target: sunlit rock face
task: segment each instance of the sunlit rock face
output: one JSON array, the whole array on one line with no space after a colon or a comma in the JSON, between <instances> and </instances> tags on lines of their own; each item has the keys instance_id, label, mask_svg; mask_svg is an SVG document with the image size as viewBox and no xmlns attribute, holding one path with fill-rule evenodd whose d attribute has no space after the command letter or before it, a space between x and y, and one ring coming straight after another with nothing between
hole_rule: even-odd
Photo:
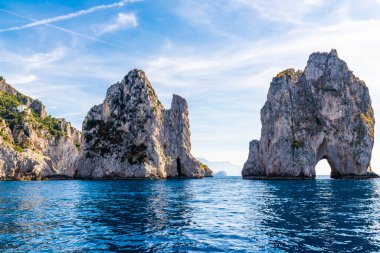
<instances>
[{"instance_id":1,"label":"sunlit rock face","mask_svg":"<svg viewBox=\"0 0 380 253\"><path fill-rule=\"evenodd\" d=\"M72 127L70 123L63 119L59 119L47 116L44 105L39 100L35 100L20 93L10 85L2 78L0 78L0 180L38 180L54 178L72 178L74 174L76 161L79 154L78 148L81 140L81 133Z\"/></svg>"},{"instance_id":2,"label":"sunlit rock face","mask_svg":"<svg viewBox=\"0 0 380 253\"><path fill-rule=\"evenodd\" d=\"M188 115L188 106L186 100L178 95L174 95L172 100L171 109L167 110L162 106L144 72L140 70L131 70L122 81L113 85L108 89L105 100L102 104L93 107L87 115L83 123L83 142L80 158L77 165L76 178L83 178L174 178L178 177L199 178L212 175L212 171L191 156L190 129Z\"/></svg>"},{"instance_id":3,"label":"sunlit rock face","mask_svg":"<svg viewBox=\"0 0 380 253\"><path fill-rule=\"evenodd\" d=\"M255 140L250 143L248 159L244 165L242 172L242 177L250 179L280 178L315 178L315 166L321 159L326 159L331 166L331 178L365 178L378 177L370 168L371 155L374 142L374 129L375 119L367 86L348 69L347 64L338 57L336 50L333 50L329 53L314 53L310 56L306 67L304 71L287 70L280 73L272 80L265 105L261 111L261 119L262 127L260 141Z\"/></svg>"}]
</instances>

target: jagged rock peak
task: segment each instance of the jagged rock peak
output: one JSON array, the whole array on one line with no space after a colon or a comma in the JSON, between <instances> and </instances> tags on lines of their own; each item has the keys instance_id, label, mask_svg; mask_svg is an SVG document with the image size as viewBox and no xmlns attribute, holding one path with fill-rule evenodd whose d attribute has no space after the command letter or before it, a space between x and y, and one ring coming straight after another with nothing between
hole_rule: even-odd
<instances>
[{"instance_id":1,"label":"jagged rock peak","mask_svg":"<svg viewBox=\"0 0 380 253\"><path fill-rule=\"evenodd\" d=\"M198 177L211 176L212 172L191 155L190 133L188 115L188 108L186 100L177 95L173 95L171 109L165 111L143 70L135 70L129 72L122 81L111 86L107 91L106 97L102 104L92 108L83 122L83 146L81 150L81 157L78 163L76 175L79 178L160 178L183 177Z\"/></svg>"},{"instance_id":2,"label":"jagged rock peak","mask_svg":"<svg viewBox=\"0 0 380 253\"><path fill-rule=\"evenodd\" d=\"M311 54L304 71L287 70L280 73L272 80L265 105L261 111L261 119L262 127L260 141L255 140L250 143L249 155L242 171L243 178L315 178L315 166L321 159L326 159L331 166L331 178L363 178L378 177L371 169L370 163L374 139L374 116L368 89L364 82L354 76L344 61L339 58L336 49L329 53L315 53Z\"/></svg>"},{"instance_id":3,"label":"jagged rock peak","mask_svg":"<svg viewBox=\"0 0 380 253\"><path fill-rule=\"evenodd\" d=\"M121 83L124 85L128 85L132 84L136 86L135 88L140 88L140 91L144 91L144 92L148 93L150 99L151 98L157 99L157 96L150 82L146 76L144 71L139 69L133 69L125 76Z\"/></svg>"}]
</instances>

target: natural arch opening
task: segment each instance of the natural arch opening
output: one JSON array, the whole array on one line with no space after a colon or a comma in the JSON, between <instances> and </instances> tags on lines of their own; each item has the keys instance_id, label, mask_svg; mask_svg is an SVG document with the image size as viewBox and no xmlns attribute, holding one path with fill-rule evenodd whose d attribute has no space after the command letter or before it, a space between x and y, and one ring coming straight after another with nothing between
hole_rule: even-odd
<instances>
[{"instance_id":1,"label":"natural arch opening","mask_svg":"<svg viewBox=\"0 0 380 253\"><path fill-rule=\"evenodd\" d=\"M340 160L336 158L340 156L336 152L337 150L334 146L332 149L331 142L326 138L324 138L323 141L319 147L317 153L317 158L318 162L315 167L315 175L330 175L331 178L339 178L341 174L337 171L340 166Z\"/></svg>"},{"instance_id":2,"label":"natural arch opening","mask_svg":"<svg viewBox=\"0 0 380 253\"><path fill-rule=\"evenodd\" d=\"M316 175L317 176L330 176L331 172L331 167L327 160L328 159L323 158L323 159L319 161L315 167Z\"/></svg>"},{"instance_id":3,"label":"natural arch opening","mask_svg":"<svg viewBox=\"0 0 380 253\"><path fill-rule=\"evenodd\" d=\"M341 176L340 172L336 169L337 167L336 163L333 162L335 161L332 161L325 157L323 157L317 164L315 167L316 175L330 175L330 178L341 178Z\"/></svg>"}]
</instances>

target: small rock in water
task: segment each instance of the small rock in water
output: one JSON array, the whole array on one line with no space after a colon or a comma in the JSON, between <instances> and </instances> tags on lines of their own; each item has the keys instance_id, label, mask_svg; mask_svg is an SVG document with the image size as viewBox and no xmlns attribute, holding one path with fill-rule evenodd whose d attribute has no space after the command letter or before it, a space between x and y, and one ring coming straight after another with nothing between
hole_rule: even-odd
<instances>
[{"instance_id":1,"label":"small rock in water","mask_svg":"<svg viewBox=\"0 0 380 253\"><path fill-rule=\"evenodd\" d=\"M224 171L219 171L215 173L214 174L215 179L216 178L220 178L227 177L227 173Z\"/></svg>"}]
</instances>

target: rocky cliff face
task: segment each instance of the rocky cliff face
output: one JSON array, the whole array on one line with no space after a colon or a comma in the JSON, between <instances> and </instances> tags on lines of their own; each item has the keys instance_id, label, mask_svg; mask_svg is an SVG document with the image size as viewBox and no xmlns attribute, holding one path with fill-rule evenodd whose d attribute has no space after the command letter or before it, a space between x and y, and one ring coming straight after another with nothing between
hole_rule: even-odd
<instances>
[{"instance_id":1,"label":"rocky cliff face","mask_svg":"<svg viewBox=\"0 0 380 253\"><path fill-rule=\"evenodd\" d=\"M331 178L359 178L378 177L372 171L370 166L371 154L374 141L374 126L375 122L369 94L367 86L349 70L345 62L339 59L336 51L332 49L331 53L313 53L310 57L304 71L287 70L280 73L273 79L267 97L267 101L261 111L261 118L262 128L260 141L255 140L250 143L248 159L242 171L243 178L315 178L315 166L321 159L327 159L331 169Z\"/></svg>"},{"instance_id":2,"label":"rocky cliff face","mask_svg":"<svg viewBox=\"0 0 380 253\"><path fill-rule=\"evenodd\" d=\"M180 177L199 178L212 175L211 170L191 156L190 132L188 116L188 108L186 100L177 95L173 95L171 109L165 110L156 95L144 72L139 70L132 70L121 82L113 85L108 89L105 100L101 105L95 106L90 110L83 123L83 143L76 173L76 178L167 178Z\"/></svg>"},{"instance_id":3,"label":"rocky cliff face","mask_svg":"<svg viewBox=\"0 0 380 253\"><path fill-rule=\"evenodd\" d=\"M71 178L74 173L75 164L79 153L78 148L80 144L81 134L67 122L63 119L57 119L47 115L43 104L39 101L23 95L11 86L2 78L0 78L0 180L16 179L17 180L32 180L62 177L67 178Z\"/></svg>"}]
</instances>

